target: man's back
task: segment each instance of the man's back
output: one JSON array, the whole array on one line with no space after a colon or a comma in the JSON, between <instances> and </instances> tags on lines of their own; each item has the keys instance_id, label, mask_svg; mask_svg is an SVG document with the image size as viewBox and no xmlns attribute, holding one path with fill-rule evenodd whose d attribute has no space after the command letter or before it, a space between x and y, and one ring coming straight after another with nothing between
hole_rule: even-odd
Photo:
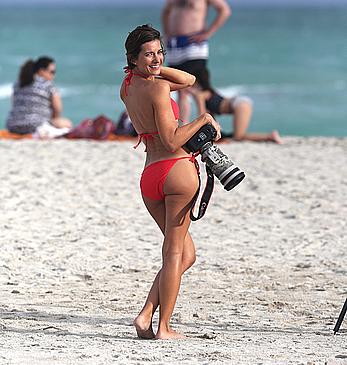
<instances>
[{"instance_id":1,"label":"man's back","mask_svg":"<svg viewBox=\"0 0 347 365\"><path fill-rule=\"evenodd\" d=\"M185 71L192 74L196 77L198 82L201 74L208 73L207 66L206 66L209 54L208 41L213 35L225 22L231 14L231 9L226 0L166 0L162 13L162 21L164 34L166 39L167 61L169 66ZM181 119L188 120L190 116L190 108L187 91L180 89L179 96L179 102L181 110ZM216 12L215 16L207 22L207 14L210 7L214 8Z\"/></svg>"}]
</instances>

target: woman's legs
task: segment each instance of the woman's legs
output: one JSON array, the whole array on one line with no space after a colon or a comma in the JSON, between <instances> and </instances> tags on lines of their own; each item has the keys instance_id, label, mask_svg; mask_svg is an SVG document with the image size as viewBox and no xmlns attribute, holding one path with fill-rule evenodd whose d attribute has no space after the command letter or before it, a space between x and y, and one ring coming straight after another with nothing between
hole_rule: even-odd
<instances>
[{"instance_id":1,"label":"woman's legs","mask_svg":"<svg viewBox=\"0 0 347 365\"><path fill-rule=\"evenodd\" d=\"M189 100L190 93L183 89L178 91L178 102L180 110L180 119L184 120L182 121L186 121L190 120L191 111L190 98Z\"/></svg>"},{"instance_id":2,"label":"woman's legs","mask_svg":"<svg viewBox=\"0 0 347 365\"><path fill-rule=\"evenodd\" d=\"M139 337L144 338L154 338L155 336L152 327L152 318L156 310L159 305L159 280L161 269L157 274L150 290L144 306L139 314L134 321L135 326ZM195 253L195 248L194 243L188 231L185 240L184 247L182 263L182 274L191 267L194 263L196 258Z\"/></svg>"},{"instance_id":3,"label":"woman's legs","mask_svg":"<svg viewBox=\"0 0 347 365\"><path fill-rule=\"evenodd\" d=\"M178 161L171 170L168 175L164 186L166 215L165 218L165 235L162 253L163 257L163 264L159 279L159 298L160 306L158 331L156 335L157 339L182 338L182 336L175 332L170 327L170 320L176 301L180 286L182 274L184 270L183 264L184 258L184 245L190 223L190 214L191 203L198 186L198 179L196 169L193 163L186 159Z\"/></svg>"},{"instance_id":4,"label":"woman's legs","mask_svg":"<svg viewBox=\"0 0 347 365\"><path fill-rule=\"evenodd\" d=\"M252 103L246 99L244 100L240 100L235 103L234 102L234 106L230 105L223 105L223 112L233 114L233 128L234 126L233 138L238 141L245 140L258 142L262 142L267 141L274 142L279 144L283 143L278 131L275 130L270 133L247 133L253 111ZM230 99L227 100L230 101Z\"/></svg>"},{"instance_id":5,"label":"woman's legs","mask_svg":"<svg viewBox=\"0 0 347 365\"><path fill-rule=\"evenodd\" d=\"M188 231L189 220L186 216L187 204L188 201L188 213L190 208L190 202L196 191L198 182L195 167L186 160L182 162L178 161L169 173L165 186L166 201L155 201L144 197L144 201L148 210L159 226L165 237L163 248L163 268L158 272L150 290L144 306L140 313L134 321L135 326L139 337L146 338L153 338L154 334L152 327L152 317L159 304L159 290L162 272L164 268L164 276L172 275L176 284L178 279L178 289L181 275L195 262L195 249L193 241ZM177 337L177 334L170 330L168 323L172 313L178 291L176 286L174 298L169 304L166 299L171 295L171 287L168 292L163 286L162 295L164 302L162 306L165 319L161 323L166 323L165 330L158 331L157 337L162 338ZM191 178L186 178L183 185L179 177L187 175L187 164L190 170ZM183 201L184 209L180 209L176 198ZM180 227L172 234L172 225ZM180 185L185 192L177 195ZM177 253L180 258L180 264L174 258ZM170 270L175 266L180 266L180 270ZM172 308L170 313L165 310L170 307ZM169 197L169 191L175 193ZM174 249L175 244L171 244L172 240L177 243ZM185 236L180 232L185 230ZM170 233L166 238L166 232ZM183 253L181 248L178 246L183 246ZM167 225L170 229L165 229ZM183 245L181 243L183 239Z\"/></svg>"}]
</instances>

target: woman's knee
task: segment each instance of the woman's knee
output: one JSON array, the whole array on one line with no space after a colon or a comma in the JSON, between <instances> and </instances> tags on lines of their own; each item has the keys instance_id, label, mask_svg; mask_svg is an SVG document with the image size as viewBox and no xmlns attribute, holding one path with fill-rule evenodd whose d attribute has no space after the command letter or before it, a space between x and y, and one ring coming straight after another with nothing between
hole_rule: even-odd
<instances>
[{"instance_id":1,"label":"woman's knee","mask_svg":"<svg viewBox=\"0 0 347 365\"><path fill-rule=\"evenodd\" d=\"M58 118L54 118L52 121L53 126L55 126L57 128L72 128L72 123L69 119L60 117Z\"/></svg>"},{"instance_id":2,"label":"woman's knee","mask_svg":"<svg viewBox=\"0 0 347 365\"><path fill-rule=\"evenodd\" d=\"M184 247L183 240L178 237L172 237L173 235L169 234L171 233L167 231L164 233L165 235L163 247L163 258L176 259L178 259L182 261L184 251Z\"/></svg>"},{"instance_id":3,"label":"woman's knee","mask_svg":"<svg viewBox=\"0 0 347 365\"><path fill-rule=\"evenodd\" d=\"M163 266L167 267L174 268L180 272L181 271L183 271L183 254L179 252L172 250L168 250L163 256Z\"/></svg>"}]
</instances>

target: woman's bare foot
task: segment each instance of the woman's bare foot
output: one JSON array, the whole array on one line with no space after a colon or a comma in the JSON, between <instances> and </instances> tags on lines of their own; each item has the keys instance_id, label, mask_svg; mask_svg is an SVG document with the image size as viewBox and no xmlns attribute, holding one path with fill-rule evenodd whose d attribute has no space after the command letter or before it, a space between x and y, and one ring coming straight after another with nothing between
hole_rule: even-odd
<instances>
[{"instance_id":1,"label":"woman's bare foot","mask_svg":"<svg viewBox=\"0 0 347 365\"><path fill-rule=\"evenodd\" d=\"M156 333L155 339L168 340L182 339L186 339L186 336L175 331L170 329L169 331L158 331L157 335Z\"/></svg>"},{"instance_id":2,"label":"woman's bare foot","mask_svg":"<svg viewBox=\"0 0 347 365\"><path fill-rule=\"evenodd\" d=\"M276 130L272 131L272 132L270 136L270 140L278 144L282 144L284 143L277 130Z\"/></svg>"},{"instance_id":3,"label":"woman's bare foot","mask_svg":"<svg viewBox=\"0 0 347 365\"><path fill-rule=\"evenodd\" d=\"M151 322L149 323L143 318L144 317L139 315L133 322L133 324L135 327L137 334L139 338L147 339L151 339L155 338L155 335L152 328L152 324Z\"/></svg>"}]
</instances>

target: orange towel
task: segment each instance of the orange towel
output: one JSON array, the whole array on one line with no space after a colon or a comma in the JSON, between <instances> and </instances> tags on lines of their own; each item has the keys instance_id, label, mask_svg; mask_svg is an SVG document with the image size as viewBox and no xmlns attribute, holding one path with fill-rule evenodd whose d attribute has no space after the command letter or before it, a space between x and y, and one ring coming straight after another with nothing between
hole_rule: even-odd
<instances>
[{"instance_id":1,"label":"orange towel","mask_svg":"<svg viewBox=\"0 0 347 365\"><path fill-rule=\"evenodd\" d=\"M9 132L8 130L0 130L0 139L32 139L32 134L25 134L23 135Z\"/></svg>"},{"instance_id":2,"label":"orange towel","mask_svg":"<svg viewBox=\"0 0 347 365\"><path fill-rule=\"evenodd\" d=\"M12 133L7 130L0 130L0 139L16 140L23 139L33 139L32 134L25 134L23 135ZM106 141L134 141L134 144L137 140L137 137L130 136L126 135L120 135L110 134ZM224 139L224 138L220 140L217 142L226 143L230 142L230 140L228 139ZM64 137L60 137L61 140ZM70 141L74 139L70 139L69 139Z\"/></svg>"},{"instance_id":3,"label":"orange towel","mask_svg":"<svg viewBox=\"0 0 347 365\"><path fill-rule=\"evenodd\" d=\"M8 130L0 130L0 139L16 140L21 139L33 139L32 134L25 134L23 135L9 132ZM123 135L119 135L111 134L110 135L106 140L107 141L128 141L126 140L132 141L136 141L137 137ZM64 137L60 137L61 140ZM68 139L71 140L73 139Z\"/></svg>"},{"instance_id":4,"label":"orange towel","mask_svg":"<svg viewBox=\"0 0 347 365\"><path fill-rule=\"evenodd\" d=\"M130 136L126 135L122 135L110 134L107 139L109 141L137 141L137 137Z\"/></svg>"}]
</instances>

